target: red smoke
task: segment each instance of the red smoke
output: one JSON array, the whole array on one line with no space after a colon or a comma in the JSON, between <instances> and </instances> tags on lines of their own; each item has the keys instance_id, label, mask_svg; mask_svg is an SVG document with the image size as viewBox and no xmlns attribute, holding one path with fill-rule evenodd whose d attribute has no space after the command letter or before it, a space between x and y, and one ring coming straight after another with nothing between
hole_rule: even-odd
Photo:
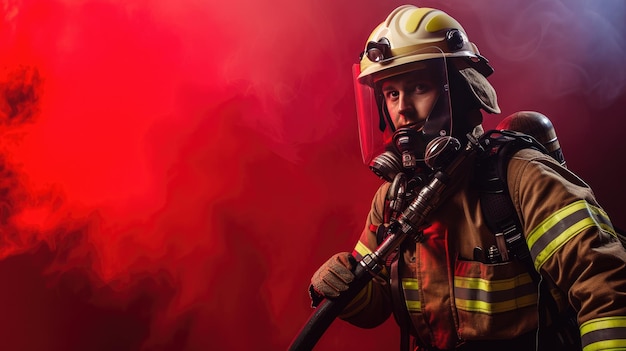
<instances>
[{"instance_id":1,"label":"red smoke","mask_svg":"<svg viewBox=\"0 0 626 351\"><path fill-rule=\"evenodd\" d=\"M3 350L284 350L312 312L306 292L310 275L330 254L352 250L379 180L361 163L350 69L370 32L399 2L361 2L354 6L335 1L228 2L85 0L5 0L0 31L0 196L0 283L0 334ZM496 68L492 81L499 93L503 116L486 116L485 125L493 128L502 117L519 110L536 110L552 117L569 167L593 186L600 201L618 227L626 227L620 212L626 190L614 167L626 150L620 141L625 91L623 2L617 0L593 4L583 1L516 1L501 3L456 0L443 7L435 1L421 1L417 5L439 7L456 17ZM337 320L319 342L318 350L397 348L398 333L391 319L381 328L363 331Z\"/></svg>"}]
</instances>

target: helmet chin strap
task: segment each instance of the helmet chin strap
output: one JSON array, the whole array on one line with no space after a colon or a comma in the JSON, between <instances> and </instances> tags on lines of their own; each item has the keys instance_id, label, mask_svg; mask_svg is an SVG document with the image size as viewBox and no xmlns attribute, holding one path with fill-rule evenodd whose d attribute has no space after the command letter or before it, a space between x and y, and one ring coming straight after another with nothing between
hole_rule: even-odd
<instances>
[{"instance_id":1,"label":"helmet chin strap","mask_svg":"<svg viewBox=\"0 0 626 351\"><path fill-rule=\"evenodd\" d=\"M433 129L434 121L430 118L433 117L433 113L437 113L437 108L440 104L445 103L445 98L442 103L441 92L437 97L436 101L432 105L425 122L422 128L422 133L431 139L436 138L434 137L442 136L441 132L445 127L440 125ZM446 134L452 134L452 111L446 111L448 118L447 122L449 130L446 130ZM439 111L440 116L443 112ZM437 117L435 114L435 118Z\"/></svg>"},{"instance_id":2,"label":"helmet chin strap","mask_svg":"<svg viewBox=\"0 0 626 351\"><path fill-rule=\"evenodd\" d=\"M396 131L396 129L394 125L385 103L382 93L377 95L379 96L377 106L379 106L379 128L382 133L385 129L388 125L391 131L393 135Z\"/></svg>"},{"instance_id":3,"label":"helmet chin strap","mask_svg":"<svg viewBox=\"0 0 626 351\"><path fill-rule=\"evenodd\" d=\"M388 125L392 133L395 133L397 130L386 107L385 105L383 108L383 113L385 120L384 124Z\"/></svg>"}]
</instances>

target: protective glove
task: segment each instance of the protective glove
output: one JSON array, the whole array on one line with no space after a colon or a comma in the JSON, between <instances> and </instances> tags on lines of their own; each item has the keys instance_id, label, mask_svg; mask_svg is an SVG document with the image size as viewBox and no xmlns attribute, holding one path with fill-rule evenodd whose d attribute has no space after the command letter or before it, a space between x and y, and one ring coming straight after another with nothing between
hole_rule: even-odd
<instances>
[{"instance_id":1,"label":"protective glove","mask_svg":"<svg viewBox=\"0 0 626 351\"><path fill-rule=\"evenodd\" d=\"M338 297L341 292L345 291L349 288L349 284L353 281L355 276L352 271L357 263L355 258L349 252L342 252L334 255L319 268L312 276L309 291L312 301L313 307L317 306L324 297Z\"/></svg>"}]
</instances>

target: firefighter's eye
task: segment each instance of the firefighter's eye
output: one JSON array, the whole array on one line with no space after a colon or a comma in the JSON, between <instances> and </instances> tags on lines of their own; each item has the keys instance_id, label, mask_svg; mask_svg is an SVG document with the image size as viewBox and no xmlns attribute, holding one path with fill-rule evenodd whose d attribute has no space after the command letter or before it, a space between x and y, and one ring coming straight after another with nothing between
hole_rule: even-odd
<instances>
[{"instance_id":1,"label":"firefighter's eye","mask_svg":"<svg viewBox=\"0 0 626 351\"><path fill-rule=\"evenodd\" d=\"M399 92L396 90L390 90L386 91L384 95L385 95L386 100L394 100L398 99L399 95Z\"/></svg>"},{"instance_id":2,"label":"firefighter's eye","mask_svg":"<svg viewBox=\"0 0 626 351\"><path fill-rule=\"evenodd\" d=\"M420 82L415 85L414 92L417 94L423 94L428 92L433 88L432 85L426 82Z\"/></svg>"}]
</instances>

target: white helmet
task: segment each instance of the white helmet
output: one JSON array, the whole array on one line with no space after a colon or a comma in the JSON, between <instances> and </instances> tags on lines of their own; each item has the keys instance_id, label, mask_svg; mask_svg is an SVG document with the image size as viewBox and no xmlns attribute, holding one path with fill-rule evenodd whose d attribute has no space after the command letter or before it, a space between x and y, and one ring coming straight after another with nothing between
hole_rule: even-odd
<instances>
[{"instance_id":1,"label":"white helmet","mask_svg":"<svg viewBox=\"0 0 626 351\"><path fill-rule=\"evenodd\" d=\"M390 140L388 133L395 131L389 120L384 105L377 91L377 82L383 79L419 69L432 69L427 63L435 61L443 62L443 70L447 71L444 83L448 90L448 75L453 90L456 82L461 81L465 87L479 107L490 113L499 113L495 91L486 79L493 71L487 60L481 56L475 44L470 42L464 29L459 22L441 10L405 5L397 8L390 13L386 20L378 25L371 34L360 57L359 64L354 67L355 84L362 153L364 162L368 163L375 154L381 150L380 141ZM453 107L447 116L429 116L424 126L424 133L442 134L451 132L452 116L455 112ZM387 135L377 137L373 135L375 129L386 130ZM449 118L447 131L445 125L445 118ZM438 135L425 135L432 138ZM454 97L455 91L449 93ZM450 103L454 108L454 100Z\"/></svg>"}]
</instances>

